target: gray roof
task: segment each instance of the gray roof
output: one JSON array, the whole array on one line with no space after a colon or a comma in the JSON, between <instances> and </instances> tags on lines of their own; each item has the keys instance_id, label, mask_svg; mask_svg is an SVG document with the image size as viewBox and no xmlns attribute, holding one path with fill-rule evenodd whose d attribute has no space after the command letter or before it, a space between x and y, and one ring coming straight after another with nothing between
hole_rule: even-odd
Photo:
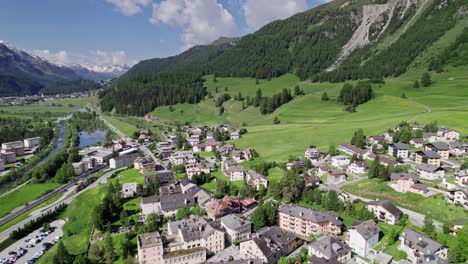
<instances>
[{"instance_id":1,"label":"gray roof","mask_svg":"<svg viewBox=\"0 0 468 264\"><path fill-rule=\"evenodd\" d=\"M221 218L221 223L225 226L230 229L236 230L242 227L247 225L251 225L251 222L238 216L234 214L229 214L231 215L227 215Z\"/></svg>"},{"instance_id":2,"label":"gray roof","mask_svg":"<svg viewBox=\"0 0 468 264\"><path fill-rule=\"evenodd\" d=\"M359 224L352 227L354 229L366 240L372 237L376 234L379 234L381 230L376 223L372 220L369 220Z\"/></svg>"},{"instance_id":3,"label":"gray roof","mask_svg":"<svg viewBox=\"0 0 468 264\"><path fill-rule=\"evenodd\" d=\"M421 170L429 172L434 172L440 170L440 167L438 167L434 165L430 164L422 163L423 164L418 164L416 168L417 170Z\"/></svg>"},{"instance_id":4,"label":"gray roof","mask_svg":"<svg viewBox=\"0 0 468 264\"><path fill-rule=\"evenodd\" d=\"M399 216L403 214L401 210L394 205L393 204L393 203L388 200L382 200L380 201L371 201L366 204L371 205L375 205L380 206L390 213L395 216Z\"/></svg>"},{"instance_id":5,"label":"gray roof","mask_svg":"<svg viewBox=\"0 0 468 264\"><path fill-rule=\"evenodd\" d=\"M297 238L291 233L287 232L283 232L280 228L276 226L271 227L265 227L258 230L256 235L253 239L254 243L257 245L264 255L268 258L276 254L277 256L274 258L278 258L284 255L288 250L288 244Z\"/></svg>"},{"instance_id":6,"label":"gray roof","mask_svg":"<svg viewBox=\"0 0 468 264\"><path fill-rule=\"evenodd\" d=\"M427 186L426 186L422 184L415 184L410 187L416 189L420 190L427 191Z\"/></svg>"},{"instance_id":7,"label":"gray roof","mask_svg":"<svg viewBox=\"0 0 468 264\"><path fill-rule=\"evenodd\" d=\"M401 236L412 244L412 248L417 250L424 254L433 254L444 247L445 246L436 241L421 233L415 231L409 228L406 228L402 234Z\"/></svg>"},{"instance_id":8,"label":"gray roof","mask_svg":"<svg viewBox=\"0 0 468 264\"><path fill-rule=\"evenodd\" d=\"M440 159L441 157L437 152L433 151L429 151L423 150L424 151L419 151L416 153L420 155L427 156L428 158L435 159Z\"/></svg>"},{"instance_id":9,"label":"gray roof","mask_svg":"<svg viewBox=\"0 0 468 264\"><path fill-rule=\"evenodd\" d=\"M234 260L225 262L221 260L222 261L216 262L209 262L212 264L263 264L263 261L259 259L255 258L251 258L253 259L238 260Z\"/></svg>"},{"instance_id":10,"label":"gray roof","mask_svg":"<svg viewBox=\"0 0 468 264\"><path fill-rule=\"evenodd\" d=\"M448 144L447 143L439 142L433 142L435 143L430 143L426 146L428 146L436 150L448 150L450 149Z\"/></svg>"},{"instance_id":11,"label":"gray roof","mask_svg":"<svg viewBox=\"0 0 468 264\"><path fill-rule=\"evenodd\" d=\"M251 170L250 170L246 173L253 179L265 179L267 178L263 175L255 171Z\"/></svg>"},{"instance_id":12,"label":"gray roof","mask_svg":"<svg viewBox=\"0 0 468 264\"><path fill-rule=\"evenodd\" d=\"M182 240L186 242L192 241L199 240L203 238L207 238L217 231L222 232L217 224L213 222L209 222L204 219L200 217L195 217L204 220L198 221L192 224L191 221L195 218L190 218L185 221L178 229L181 235Z\"/></svg>"},{"instance_id":13,"label":"gray roof","mask_svg":"<svg viewBox=\"0 0 468 264\"><path fill-rule=\"evenodd\" d=\"M409 148L407 144L401 143L397 142L399 143L393 143L389 145L393 147L392 148L400 149L401 150L408 150Z\"/></svg>"},{"instance_id":14,"label":"gray roof","mask_svg":"<svg viewBox=\"0 0 468 264\"><path fill-rule=\"evenodd\" d=\"M278 212L284 213L296 217L300 218L317 223L327 222L329 221L336 225L340 225L344 224L338 219L338 214L333 211L319 211L307 208L292 204L286 204L288 205L283 205L278 208Z\"/></svg>"},{"instance_id":15,"label":"gray roof","mask_svg":"<svg viewBox=\"0 0 468 264\"><path fill-rule=\"evenodd\" d=\"M162 210L167 211L176 210L183 207L190 207L196 205L196 197L199 192L206 191L201 189L197 186L184 193L176 193L164 195L156 195L148 197L142 197L142 204L155 203L160 202L161 208Z\"/></svg>"},{"instance_id":16,"label":"gray roof","mask_svg":"<svg viewBox=\"0 0 468 264\"><path fill-rule=\"evenodd\" d=\"M149 248L153 247L157 245L162 245L162 241L159 233L157 232L152 232L154 233L150 233L139 235L138 238L138 243L139 243L141 248Z\"/></svg>"},{"instance_id":17,"label":"gray roof","mask_svg":"<svg viewBox=\"0 0 468 264\"><path fill-rule=\"evenodd\" d=\"M318 251L327 259L336 259L341 256L348 254L351 250L349 246L344 244L340 239L333 237L325 236L323 236L319 238L314 242L309 245L309 247L313 248Z\"/></svg>"},{"instance_id":18,"label":"gray roof","mask_svg":"<svg viewBox=\"0 0 468 264\"><path fill-rule=\"evenodd\" d=\"M342 264L341 262L335 259L329 259L313 257L308 261L308 264Z\"/></svg>"},{"instance_id":19,"label":"gray roof","mask_svg":"<svg viewBox=\"0 0 468 264\"><path fill-rule=\"evenodd\" d=\"M392 173L390 177L391 180L408 179L414 179L412 180L417 181L418 177L416 175L409 173Z\"/></svg>"}]
</instances>

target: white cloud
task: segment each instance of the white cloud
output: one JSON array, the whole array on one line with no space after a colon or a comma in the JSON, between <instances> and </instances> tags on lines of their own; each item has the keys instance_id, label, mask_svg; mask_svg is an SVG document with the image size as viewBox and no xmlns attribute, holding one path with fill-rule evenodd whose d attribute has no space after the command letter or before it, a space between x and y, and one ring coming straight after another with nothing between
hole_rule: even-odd
<instances>
[{"instance_id":1,"label":"white cloud","mask_svg":"<svg viewBox=\"0 0 468 264\"><path fill-rule=\"evenodd\" d=\"M307 0L246 0L242 6L242 7L247 25L250 30L256 30L268 23L278 19L284 19L296 13L304 11L308 9Z\"/></svg>"},{"instance_id":2,"label":"white cloud","mask_svg":"<svg viewBox=\"0 0 468 264\"><path fill-rule=\"evenodd\" d=\"M59 51L55 53L47 49L42 50L34 50L30 52L35 55L36 55L56 64L63 65L68 65L79 64L84 65L103 66L120 65L127 64L131 66L138 62L127 57L126 52L119 50L114 51L92 50L87 53L81 54L64 51Z\"/></svg>"},{"instance_id":3,"label":"white cloud","mask_svg":"<svg viewBox=\"0 0 468 264\"><path fill-rule=\"evenodd\" d=\"M119 12L126 16L130 16L139 13L143 10L143 8L150 4L151 0L106 0L106 2L113 4Z\"/></svg>"},{"instance_id":4,"label":"white cloud","mask_svg":"<svg viewBox=\"0 0 468 264\"><path fill-rule=\"evenodd\" d=\"M47 49L42 49L44 50L33 50L31 53L35 55L43 58L47 60L56 64L63 65L67 65L70 61L68 52L64 51L64 50L54 53Z\"/></svg>"},{"instance_id":5,"label":"white cloud","mask_svg":"<svg viewBox=\"0 0 468 264\"><path fill-rule=\"evenodd\" d=\"M150 21L154 24L167 24L179 28L183 31L182 38L184 45L183 50L196 45L207 44L222 36L235 36L237 33L237 27L233 16L220 4L215 0L163 0L159 3L153 4L153 13Z\"/></svg>"}]
</instances>

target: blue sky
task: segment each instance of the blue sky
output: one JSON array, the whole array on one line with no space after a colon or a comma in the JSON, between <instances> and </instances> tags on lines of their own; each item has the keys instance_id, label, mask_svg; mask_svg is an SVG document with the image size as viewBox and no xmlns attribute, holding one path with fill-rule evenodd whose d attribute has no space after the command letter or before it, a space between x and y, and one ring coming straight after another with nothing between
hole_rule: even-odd
<instances>
[{"instance_id":1,"label":"blue sky","mask_svg":"<svg viewBox=\"0 0 468 264\"><path fill-rule=\"evenodd\" d=\"M0 39L18 47L58 63L67 64L77 63L99 65L120 64L124 63L131 64L142 59L174 55L194 45L209 43L221 36L238 36L250 33L272 20L286 18L293 14L325 2L325 0L0 0Z\"/></svg>"}]
</instances>

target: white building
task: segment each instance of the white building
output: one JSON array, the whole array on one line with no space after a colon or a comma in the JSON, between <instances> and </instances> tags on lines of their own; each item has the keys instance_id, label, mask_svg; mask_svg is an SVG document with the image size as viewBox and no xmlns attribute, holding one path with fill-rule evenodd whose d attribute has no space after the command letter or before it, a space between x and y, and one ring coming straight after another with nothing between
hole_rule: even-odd
<instances>
[{"instance_id":1,"label":"white building","mask_svg":"<svg viewBox=\"0 0 468 264\"><path fill-rule=\"evenodd\" d=\"M133 183L135 182L131 183L124 183L122 186L121 196L124 198L129 198L134 197L137 193L137 183Z\"/></svg>"},{"instance_id":2,"label":"white building","mask_svg":"<svg viewBox=\"0 0 468 264\"><path fill-rule=\"evenodd\" d=\"M366 204L366 208L370 211L373 212L377 219L377 220L385 223L394 225L398 223L398 222L401 218L403 214L401 210L399 209L389 201L387 200L383 200L379 201L371 201Z\"/></svg>"},{"instance_id":3,"label":"white building","mask_svg":"<svg viewBox=\"0 0 468 264\"><path fill-rule=\"evenodd\" d=\"M367 172L369 167L367 163L368 162L362 161L358 161L351 163L347 168L347 172L355 174L363 174Z\"/></svg>"},{"instance_id":4,"label":"white building","mask_svg":"<svg viewBox=\"0 0 468 264\"><path fill-rule=\"evenodd\" d=\"M459 204L463 206L464 208L468 208L468 191L464 189L458 189L454 190L449 190L447 195L446 197L448 202L455 204Z\"/></svg>"},{"instance_id":5,"label":"white building","mask_svg":"<svg viewBox=\"0 0 468 264\"><path fill-rule=\"evenodd\" d=\"M227 238L230 241L241 241L250 238L251 231L251 227L252 223L249 221L240 217L240 216L234 214L230 214L221 218L221 226L226 230Z\"/></svg>"},{"instance_id":6,"label":"white building","mask_svg":"<svg viewBox=\"0 0 468 264\"><path fill-rule=\"evenodd\" d=\"M40 144L41 138L42 137L35 137L33 138L24 139L23 141L24 143L24 147L28 148L32 148L38 146Z\"/></svg>"},{"instance_id":7,"label":"white building","mask_svg":"<svg viewBox=\"0 0 468 264\"><path fill-rule=\"evenodd\" d=\"M261 186L262 186L265 188L269 187L268 186L268 181L265 176L262 175L252 170L249 170L246 174L246 179L247 183L254 187L257 191L260 190Z\"/></svg>"},{"instance_id":8,"label":"white building","mask_svg":"<svg viewBox=\"0 0 468 264\"><path fill-rule=\"evenodd\" d=\"M416 170L417 174L419 178L432 181L436 180L441 179L445 176L445 171L440 167L434 165L422 163L422 164L417 165Z\"/></svg>"},{"instance_id":9,"label":"white building","mask_svg":"<svg viewBox=\"0 0 468 264\"><path fill-rule=\"evenodd\" d=\"M410 147L406 144L402 143L390 143L388 147L388 154L394 157L398 158L407 159L409 154L408 150L409 148Z\"/></svg>"},{"instance_id":10,"label":"white building","mask_svg":"<svg viewBox=\"0 0 468 264\"><path fill-rule=\"evenodd\" d=\"M447 249L444 245L437 242L425 235L415 231L407 227L400 236L401 243L399 249L403 251L407 254L407 259L411 261L413 264L424 263L427 258L434 260L440 259L445 260L447 259ZM431 262L434 263L442 263L440 262Z\"/></svg>"},{"instance_id":11,"label":"white building","mask_svg":"<svg viewBox=\"0 0 468 264\"><path fill-rule=\"evenodd\" d=\"M437 136L441 139L445 140L446 141L455 141L459 140L460 136L460 133L452 129L448 128L440 128L437 132Z\"/></svg>"},{"instance_id":12,"label":"white building","mask_svg":"<svg viewBox=\"0 0 468 264\"><path fill-rule=\"evenodd\" d=\"M310 148L306 150L304 155L305 157L306 158L312 160L316 160L320 159L320 153L318 149L316 148Z\"/></svg>"},{"instance_id":13,"label":"white building","mask_svg":"<svg viewBox=\"0 0 468 264\"><path fill-rule=\"evenodd\" d=\"M332 159L332 166L337 167L343 167L349 165L350 161L350 158L348 156L344 155L339 155L337 156L333 156Z\"/></svg>"},{"instance_id":14,"label":"white building","mask_svg":"<svg viewBox=\"0 0 468 264\"><path fill-rule=\"evenodd\" d=\"M371 249L377 245L379 241L379 237L380 229L376 223L372 220L369 220L354 226L349 229L349 245L353 250L357 254L364 257L368 255Z\"/></svg>"},{"instance_id":15,"label":"white building","mask_svg":"<svg viewBox=\"0 0 468 264\"><path fill-rule=\"evenodd\" d=\"M139 157L139 154L137 153L131 153L133 154L124 155L115 157L110 159L109 162L109 167L113 169L121 167L130 165L131 163L132 165L135 160L135 159Z\"/></svg>"}]
</instances>

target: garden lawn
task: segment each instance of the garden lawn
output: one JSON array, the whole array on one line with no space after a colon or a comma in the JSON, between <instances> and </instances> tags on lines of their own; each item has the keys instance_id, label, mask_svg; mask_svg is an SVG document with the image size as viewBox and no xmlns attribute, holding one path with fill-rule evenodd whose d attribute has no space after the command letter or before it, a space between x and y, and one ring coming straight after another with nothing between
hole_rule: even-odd
<instances>
[{"instance_id":1,"label":"garden lawn","mask_svg":"<svg viewBox=\"0 0 468 264\"><path fill-rule=\"evenodd\" d=\"M284 178L285 174L285 173L281 168L277 167L272 167L268 172L268 177L267 175L268 180L273 181L280 181Z\"/></svg>"},{"instance_id":2,"label":"garden lawn","mask_svg":"<svg viewBox=\"0 0 468 264\"><path fill-rule=\"evenodd\" d=\"M114 183L118 180L121 184L126 183L130 183L135 182L138 184L143 184L144 182L144 175L143 175L136 169L135 169L131 168L133 169L128 169L120 172L118 175L111 179L109 180Z\"/></svg>"},{"instance_id":3,"label":"garden lawn","mask_svg":"<svg viewBox=\"0 0 468 264\"><path fill-rule=\"evenodd\" d=\"M4 216L12 210L19 206L31 201L48 192L60 186L60 184L54 183L46 183L44 184L27 184L12 192L0 198L0 217Z\"/></svg>"},{"instance_id":4,"label":"garden lawn","mask_svg":"<svg viewBox=\"0 0 468 264\"><path fill-rule=\"evenodd\" d=\"M234 185L239 189L241 189L245 187L245 185L244 181L240 180L241 181L235 181L231 182L228 177L223 174L222 172L218 171L214 172L212 172L211 175L215 177L218 180L222 180L230 183ZM211 182L203 184L201 187L208 190L212 192L216 192L216 182L217 181L213 180Z\"/></svg>"}]
</instances>

